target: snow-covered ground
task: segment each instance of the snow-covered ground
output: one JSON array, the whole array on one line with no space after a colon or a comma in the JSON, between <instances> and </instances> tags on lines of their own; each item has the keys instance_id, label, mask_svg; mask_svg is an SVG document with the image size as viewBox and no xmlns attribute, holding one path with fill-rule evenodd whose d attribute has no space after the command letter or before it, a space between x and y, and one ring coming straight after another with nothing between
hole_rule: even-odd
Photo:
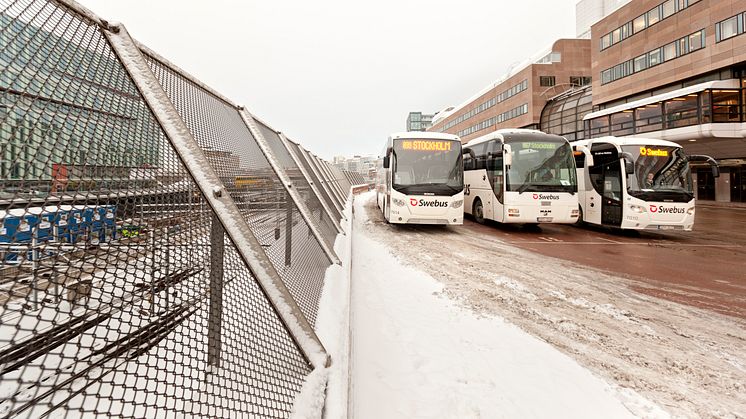
<instances>
[{"instance_id":1,"label":"snow-covered ground","mask_svg":"<svg viewBox=\"0 0 746 419\"><path fill-rule=\"evenodd\" d=\"M369 217L365 207L371 205L371 193L356 198L352 245L352 291L345 282L344 267L328 276L317 323L317 332L332 356L325 412L325 418L439 418L562 417L571 418L668 417L667 413L635 392L604 380L546 342L530 335L502 318L482 310L475 310L449 298L440 282L418 268L404 255L394 256L370 228L381 229ZM351 294L351 325L345 320L347 292ZM347 256L345 245L338 242L336 248L341 257ZM350 360L346 338L348 329L352 335ZM434 259L427 262L439 266L444 259ZM349 402L346 393L348 382L351 386ZM348 366L352 376L346 375Z\"/></svg>"}]
</instances>

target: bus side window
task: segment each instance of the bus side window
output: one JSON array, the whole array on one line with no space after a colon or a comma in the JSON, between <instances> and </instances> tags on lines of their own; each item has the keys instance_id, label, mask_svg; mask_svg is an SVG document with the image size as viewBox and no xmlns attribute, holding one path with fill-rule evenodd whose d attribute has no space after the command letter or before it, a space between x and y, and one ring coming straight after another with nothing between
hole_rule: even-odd
<instances>
[{"instance_id":1,"label":"bus side window","mask_svg":"<svg viewBox=\"0 0 746 419\"><path fill-rule=\"evenodd\" d=\"M464 166L464 170L473 170L474 168L474 160L468 155L464 155L463 162Z\"/></svg>"},{"instance_id":2,"label":"bus side window","mask_svg":"<svg viewBox=\"0 0 746 419\"><path fill-rule=\"evenodd\" d=\"M487 161L486 144L482 143L471 147L475 155L474 169L478 170L483 169L487 169Z\"/></svg>"}]
</instances>

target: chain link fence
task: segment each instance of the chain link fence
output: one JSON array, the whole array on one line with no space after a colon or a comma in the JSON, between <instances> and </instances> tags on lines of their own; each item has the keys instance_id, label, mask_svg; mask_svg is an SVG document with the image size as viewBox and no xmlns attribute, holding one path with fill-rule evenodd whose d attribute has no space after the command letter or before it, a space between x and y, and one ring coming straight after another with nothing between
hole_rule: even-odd
<instances>
[{"instance_id":1,"label":"chain link fence","mask_svg":"<svg viewBox=\"0 0 746 419\"><path fill-rule=\"evenodd\" d=\"M0 0L0 391L0 417L107 415L119 417L288 417L308 373L326 363L326 353L313 332L325 271L337 258L332 249L351 182L320 159L298 151L275 130L147 48L134 42L122 26L112 26L70 0Z\"/></svg>"}]
</instances>

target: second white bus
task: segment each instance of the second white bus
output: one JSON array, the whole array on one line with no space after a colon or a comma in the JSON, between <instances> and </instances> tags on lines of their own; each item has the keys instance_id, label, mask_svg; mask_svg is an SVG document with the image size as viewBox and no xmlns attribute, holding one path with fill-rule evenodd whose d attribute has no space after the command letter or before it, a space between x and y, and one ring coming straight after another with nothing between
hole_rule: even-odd
<instances>
[{"instance_id":1,"label":"second white bus","mask_svg":"<svg viewBox=\"0 0 746 419\"><path fill-rule=\"evenodd\" d=\"M495 131L464 144L465 212L472 215L479 224L491 219L501 223L537 224L542 223L576 223L579 215L578 206L576 170L571 146L564 137L548 134L536 130L515 129Z\"/></svg>"}]
</instances>

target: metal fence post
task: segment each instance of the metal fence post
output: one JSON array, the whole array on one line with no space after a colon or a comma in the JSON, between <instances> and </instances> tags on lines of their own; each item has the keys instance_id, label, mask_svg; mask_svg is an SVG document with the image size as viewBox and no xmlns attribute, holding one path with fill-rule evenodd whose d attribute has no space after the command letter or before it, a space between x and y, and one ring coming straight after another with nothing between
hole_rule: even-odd
<instances>
[{"instance_id":1,"label":"metal fence post","mask_svg":"<svg viewBox=\"0 0 746 419\"><path fill-rule=\"evenodd\" d=\"M224 255L224 231L222 225L217 217L213 214L211 223L210 238L210 307L208 325L208 365L212 365L216 367L220 367L221 339L222 296L224 265L223 267Z\"/></svg>"},{"instance_id":2,"label":"metal fence post","mask_svg":"<svg viewBox=\"0 0 746 419\"><path fill-rule=\"evenodd\" d=\"M285 244L285 266L291 266L292 250L292 230L293 226L292 217L293 213L292 198L288 192L285 193L286 199L286 221Z\"/></svg>"}]
</instances>

